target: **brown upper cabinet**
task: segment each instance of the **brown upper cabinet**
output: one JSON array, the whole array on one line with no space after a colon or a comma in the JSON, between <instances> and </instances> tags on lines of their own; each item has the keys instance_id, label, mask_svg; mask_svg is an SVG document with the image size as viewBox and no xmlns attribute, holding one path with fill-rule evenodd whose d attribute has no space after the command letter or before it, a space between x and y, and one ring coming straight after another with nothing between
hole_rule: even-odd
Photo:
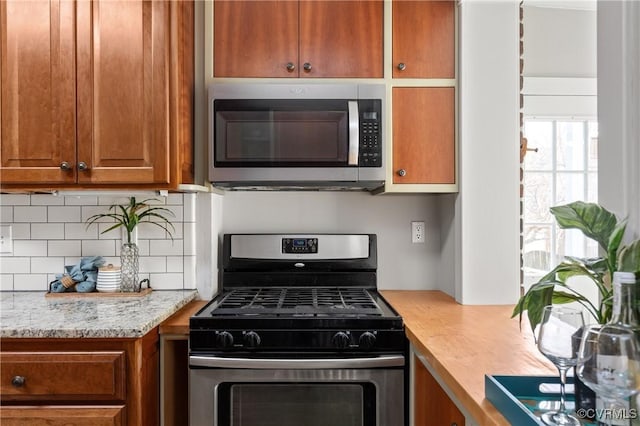
<instances>
[{"instance_id":1,"label":"brown upper cabinet","mask_svg":"<svg viewBox=\"0 0 640 426\"><path fill-rule=\"evenodd\" d=\"M302 0L298 1L264 0L256 1L214 0L214 77L284 77L383 78L383 0L368 1Z\"/></svg>"},{"instance_id":2,"label":"brown upper cabinet","mask_svg":"<svg viewBox=\"0 0 640 426\"><path fill-rule=\"evenodd\" d=\"M185 181L181 163L191 160L192 139L191 135L193 76L193 3L187 2L109 1L77 1L28 2L11 0L0 2L1 104L0 111L1 177L2 187L12 184L27 187L96 187L121 185L170 189Z\"/></svg>"},{"instance_id":3,"label":"brown upper cabinet","mask_svg":"<svg viewBox=\"0 0 640 426\"><path fill-rule=\"evenodd\" d=\"M456 183L455 138L455 89L451 87L393 87L393 184L447 184L452 185Z\"/></svg>"},{"instance_id":4,"label":"brown upper cabinet","mask_svg":"<svg viewBox=\"0 0 640 426\"><path fill-rule=\"evenodd\" d=\"M392 54L393 72L393 78L433 78L450 79L455 78L455 2L450 0L444 1L416 1L394 0L392 4L393 28Z\"/></svg>"}]
</instances>

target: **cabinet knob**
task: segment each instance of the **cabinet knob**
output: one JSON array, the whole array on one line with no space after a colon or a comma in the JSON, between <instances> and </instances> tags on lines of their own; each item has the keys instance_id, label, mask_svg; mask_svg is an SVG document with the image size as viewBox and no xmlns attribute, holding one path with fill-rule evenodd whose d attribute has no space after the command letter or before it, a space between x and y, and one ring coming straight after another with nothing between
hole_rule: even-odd
<instances>
[{"instance_id":1,"label":"cabinet knob","mask_svg":"<svg viewBox=\"0 0 640 426\"><path fill-rule=\"evenodd\" d=\"M405 169L401 169L397 171L397 174L402 177L406 176L407 173Z\"/></svg>"},{"instance_id":2,"label":"cabinet knob","mask_svg":"<svg viewBox=\"0 0 640 426\"><path fill-rule=\"evenodd\" d=\"M71 169L71 164L68 162L64 161L60 164L59 168L64 171L67 171Z\"/></svg>"},{"instance_id":3,"label":"cabinet knob","mask_svg":"<svg viewBox=\"0 0 640 426\"><path fill-rule=\"evenodd\" d=\"M21 376L14 376L11 382L14 387L19 388L23 387L25 383L26 380L25 377Z\"/></svg>"},{"instance_id":4,"label":"cabinet knob","mask_svg":"<svg viewBox=\"0 0 640 426\"><path fill-rule=\"evenodd\" d=\"M401 71L405 70L406 68L406 64L404 63L399 63L397 66L397 68Z\"/></svg>"},{"instance_id":5,"label":"cabinet knob","mask_svg":"<svg viewBox=\"0 0 640 426\"><path fill-rule=\"evenodd\" d=\"M286 69L290 72L291 72L295 70L295 64L291 62L289 62L288 64L287 62Z\"/></svg>"},{"instance_id":6,"label":"cabinet knob","mask_svg":"<svg viewBox=\"0 0 640 426\"><path fill-rule=\"evenodd\" d=\"M89 168L85 162L79 162L77 166L79 171L85 171L89 169Z\"/></svg>"},{"instance_id":7,"label":"cabinet knob","mask_svg":"<svg viewBox=\"0 0 640 426\"><path fill-rule=\"evenodd\" d=\"M305 62L303 65L304 70L308 72L311 71L312 67L310 63L309 62Z\"/></svg>"}]
</instances>

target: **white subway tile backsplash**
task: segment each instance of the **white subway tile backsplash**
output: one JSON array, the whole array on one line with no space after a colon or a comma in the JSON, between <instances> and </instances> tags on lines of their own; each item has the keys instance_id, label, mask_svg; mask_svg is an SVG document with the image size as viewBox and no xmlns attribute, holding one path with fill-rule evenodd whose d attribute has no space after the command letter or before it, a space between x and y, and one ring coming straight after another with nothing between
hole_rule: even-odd
<instances>
[{"instance_id":1,"label":"white subway tile backsplash","mask_svg":"<svg viewBox=\"0 0 640 426\"><path fill-rule=\"evenodd\" d=\"M169 256L182 255L184 254L183 247L183 240L150 240L150 250L149 254L152 256Z\"/></svg>"},{"instance_id":2,"label":"white subway tile backsplash","mask_svg":"<svg viewBox=\"0 0 640 426\"><path fill-rule=\"evenodd\" d=\"M14 222L47 222L47 206L14 206Z\"/></svg>"},{"instance_id":3,"label":"white subway tile backsplash","mask_svg":"<svg viewBox=\"0 0 640 426\"><path fill-rule=\"evenodd\" d=\"M64 206L60 207L56 206L49 206L48 209L48 222L65 222L76 223L80 221L81 213L81 206Z\"/></svg>"},{"instance_id":4,"label":"white subway tile backsplash","mask_svg":"<svg viewBox=\"0 0 640 426\"><path fill-rule=\"evenodd\" d=\"M58 223L31 223L31 239L43 240L56 239L65 239L65 231L64 224Z\"/></svg>"},{"instance_id":5,"label":"white subway tile backsplash","mask_svg":"<svg viewBox=\"0 0 640 426\"><path fill-rule=\"evenodd\" d=\"M108 229L115 225L115 221L110 223L97 223L91 227L97 227L98 231L98 239L105 239L120 240L122 237L122 227L118 227L110 230Z\"/></svg>"},{"instance_id":6,"label":"white subway tile backsplash","mask_svg":"<svg viewBox=\"0 0 640 426\"><path fill-rule=\"evenodd\" d=\"M0 206L0 222L4 223L7 222L13 222L13 207L11 206Z\"/></svg>"},{"instance_id":7,"label":"white subway tile backsplash","mask_svg":"<svg viewBox=\"0 0 640 426\"><path fill-rule=\"evenodd\" d=\"M173 217L170 213L164 212L160 212L172 222L183 222L183 207L181 206L176 206L170 205L172 206L165 206L166 209L173 213Z\"/></svg>"},{"instance_id":8,"label":"white subway tile backsplash","mask_svg":"<svg viewBox=\"0 0 640 426\"><path fill-rule=\"evenodd\" d=\"M162 273L167 272L167 258L163 256L144 256L139 258L139 271L142 273Z\"/></svg>"},{"instance_id":9,"label":"white subway tile backsplash","mask_svg":"<svg viewBox=\"0 0 640 426\"><path fill-rule=\"evenodd\" d=\"M167 256L166 259L166 272L183 272L184 268L184 261L185 257L183 256Z\"/></svg>"},{"instance_id":10,"label":"white subway tile backsplash","mask_svg":"<svg viewBox=\"0 0 640 426\"><path fill-rule=\"evenodd\" d=\"M64 272L64 257L31 257L31 273L38 274L45 273L60 273L60 274Z\"/></svg>"},{"instance_id":11,"label":"white subway tile backsplash","mask_svg":"<svg viewBox=\"0 0 640 426\"><path fill-rule=\"evenodd\" d=\"M98 196L87 196L81 195L83 196L64 196L64 205L76 205L81 206L98 205Z\"/></svg>"},{"instance_id":12,"label":"white subway tile backsplash","mask_svg":"<svg viewBox=\"0 0 640 426\"><path fill-rule=\"evenodd\" d=\"M14 289L14 275L12 274L0 274L0 291L13 291Z\"/></svg>"},{"instance_id":13,"label":"white subway tile backsplash","mask_svg":"<svg viewBox=\"0 0 640 426\"><path fill-rule=\"evenodd\" d=\"M13 243L13 256L47 256L47 240L15 240Z\"/></svg>"},{"instance_id":14,"label":"white subway tile backsplash","mask_svg":"<svg viewBox=\"0 0 640 426\"><path fill-rule=\"evenodd\" d=\"M55 275L63 273L65 265L76 265L83 256L103 256L107 264L120 265L121 228L103 234L99 233L114 224L113 219L105 217L87 228L86 221L91 215L108 213L111 204L128 204L128 196L105 196L91 195L71 196L43 194L24 195L20 194L0 195L0 223L11 225L14 239L14 253L0 257L0 291L47 291L49 282L55 279ZM195 246L196 194L170 194L166 197L137 194L136 199L158 198L149 204L164 206L176 215L170 218L175 227L173 242L164 229L144 223L138 227L138 243L140 258L140 279L151 278L153 288L160 289L196 288L195 273Z\"/></svg>"},{"instance_id":15,"label":"white subway tile backsplash","mask_svg":"<svg viewBox=\"0 0 640 426\"><path fill-rule=\"evenodd\" d=\"M12 235L14 240L27 240L31 238L31 225L28 223L14 223L10 226L12 226Z\"/></svg>"},{"instance_id":16,"label":"white subway tile backsplash","mask_svg":"<svg viewBox=\"0 0 640 426\"><path fill-rule=\"evenodd\" d=\"M3 274L30 273L30 257L0 257L0 272Z\"/></svg>"},{"instance_id":17,"label":"white subway tile backsplash","mask_svg":"<svg viewBox=\"0 0 640 426\"><path fill-rule=\"evenodd\" d=\"M81 256L81 240L65 240L63 241L48 241L48 245L47 248L49 256L73 256L77 257Z\"/></svg>"},{"instance_id":18,"label":"white subway tile backsplash","mask_svg":"<svg viewBox=\"0 0 640 426\"><path fill-rule=\"evenodd\" d=\"M184 288L183 285L183 275L178 273L163 273L165 274L150 273L149 276L152 288L157 290L180 289Z\"/></svg>"},{"instance_id":19,"label":"white subway tile backsplash","mask_svg":"<svg viewBox=\"0 0 640 426\"><path fill-rule=\"evenodd\" d=\"M186 195L178 193L170 193L166 199L166 204L169 205L181 205L184 203L184 199L188 194Z\"/></svg>"},{"instance_id":20,"label":"white subway tile backsplash","mask_svg":"<svg viewBox=\"0 0 640 426\"><path fill-rule=\"evenodd\" d=\"M162 228L158 226L150 224L145 223L141 223L138 227L138 239L164 239L168 238L166 231Z\"/></svg>"},{"instance_id":21,"label":"white subway tile backsplash","mask_svg":"<svg viewBox=\"0 0 640 426\"><path fill-rule=\"evenodd\" d=\"M0 194L0 204L3 205L17 206L20 205L30 205L30 195L14 194Z\"/></svg>"},{"instance_id":22,"label":"white subway tile backsplash","mask_svg":"<svg viewBox=\"0 0 640 426\"><path fill-rule=\"evenodd\" d=\"M98 239L98 225L92 225L88 227L83 223L64 223L64 238L73 240L74 239Z\"/></svg>"},{"instance_id":23,"label":"white subway tile backsplash","mask_svg":"<svg viewBox=\"0 0 640 426\"><path fill-rule=\"evenodd\" d=\"M50 280L48 274L41 274L16 274L14 277L14 290L31 291L47 291Z\"/></svg>"},{"instance_id":24,"label":"white subway tile backsplash","mask_svg":"<svg viewBox=\"0 0 640 426\"><path fill-rule=\"evenodd\" d=\"M49 194L35 194L31 196L30 205L34 206L39 205L43 205L47 206L52 205L64 205L64 197L56 196Z\"/></svg>"},{"instance_id":25,"label":"white subway tile backsplash","mask_svg":"<svg viewBox=\"0 0 640 426\"><path fill-rule=\"evenodd\" d=\"M81 249L82 253L80 254L84 257L89 256L116 256L116 244L114 240L83 240Z\"/></svg>"}]
</instances>

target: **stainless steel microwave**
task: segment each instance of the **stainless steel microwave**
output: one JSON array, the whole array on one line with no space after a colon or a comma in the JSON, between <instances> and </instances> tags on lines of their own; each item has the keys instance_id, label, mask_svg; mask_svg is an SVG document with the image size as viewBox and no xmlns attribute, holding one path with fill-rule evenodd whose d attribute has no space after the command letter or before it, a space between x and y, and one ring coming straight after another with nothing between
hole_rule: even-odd
<instances>
[{"instance_id":1,"label":"stainless steel microwave","mask_svg":"<svg viewBox=\"0 0 640 426\"><path fill-rule=\"evenodd\" d=\"M214 186L235 189L373 189L383 186L385 178L385 86L380 84L272 83L220 83L209 86L209 177Z\"/></svg>"}]
</instances>

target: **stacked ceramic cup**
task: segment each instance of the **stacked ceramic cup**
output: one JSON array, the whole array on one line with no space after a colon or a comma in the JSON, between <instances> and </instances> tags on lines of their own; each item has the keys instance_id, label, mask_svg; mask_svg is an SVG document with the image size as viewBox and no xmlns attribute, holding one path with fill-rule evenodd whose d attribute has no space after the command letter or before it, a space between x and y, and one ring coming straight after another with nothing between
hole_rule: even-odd
<instances>
[{"instance_id":1,"label":"stacked ceramic cup","mask_svg":"<svg viewBox=\"0 0 640 426\"><path fill-rule=\"evenodd\" d=\"M96 287L97 291L102 292L119 292L121 283L121 271L120 266L115 266L111 264L99 268Z\"/></svg>"}]
</instances>

